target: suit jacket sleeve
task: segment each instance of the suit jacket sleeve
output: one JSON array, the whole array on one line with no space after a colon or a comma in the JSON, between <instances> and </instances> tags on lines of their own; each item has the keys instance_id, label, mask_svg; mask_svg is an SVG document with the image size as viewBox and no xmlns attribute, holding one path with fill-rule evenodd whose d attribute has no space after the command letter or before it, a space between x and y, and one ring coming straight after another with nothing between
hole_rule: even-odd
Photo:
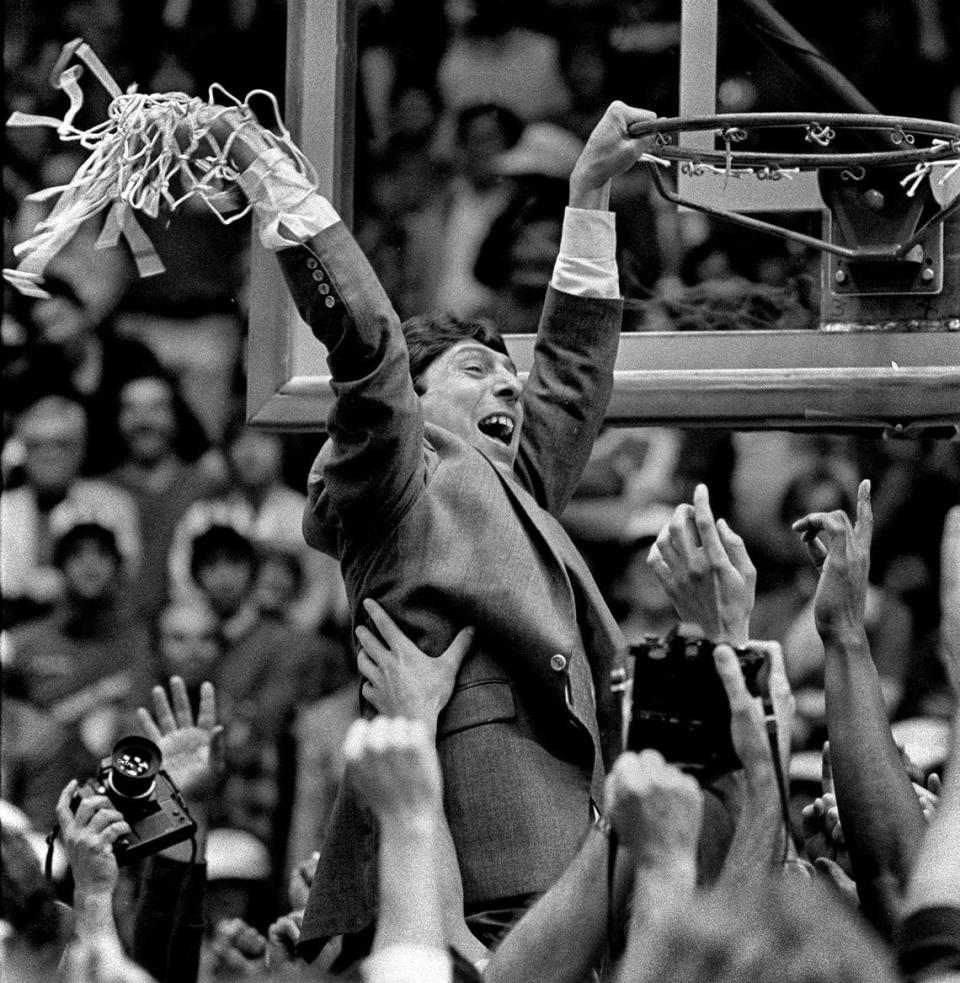
<instances>
[{"instance_id":1,"label":"suit jacket sleeve","mask_svg":"<svg viewBox=\"0 0 960 983\"><path fill-rule=\"evenodd\" d=\"M423 482L422 415L409 372L408 356L398 317L370 265L341 221L310 239L304 246L281 250L277 256L300 313L318 339L325 345L335 402L327 422L332 449L325 457L322 476L331 505L343 527L360 526L368 535L372 526L391 525L409 506Z\"/></svg>"},{"instance_id":2,"label":"suit jacket sleeve","mask_svg":"<svg viewBox=\"0 0 960 983\"><path fill-rule=\"evenodd\" d=\"M543 507L556 516L562 512L573 493L589 457L610 398L622 316L622 300L577 297L549 287L535 345L534 364L523 392L524 421L516 474Z\"/></svg>"}]
</instances>

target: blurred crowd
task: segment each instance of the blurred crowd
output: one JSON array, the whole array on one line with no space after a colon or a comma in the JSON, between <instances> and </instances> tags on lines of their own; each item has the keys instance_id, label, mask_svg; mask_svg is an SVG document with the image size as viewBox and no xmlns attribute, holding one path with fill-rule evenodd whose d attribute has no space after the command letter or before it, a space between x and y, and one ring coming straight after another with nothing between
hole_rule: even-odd
<instances>
[{"instance_id":1,"label":"blurred crowd","mask_svg":"<svg viewBox=\"0 0 960 983\"><path fill-rule=\"evenodd\" d=\"M124 246L94 250L99 229L86 227L53 260L46 277L47 299L23 297L5 286L3 322L2 669L3 881L31 867L57 812L67 782L92 775L117 738L142 727L136 708L152 708L156 733L166 738L188 725L166 726L154 687L175 675L190 706L202 706L202 682L214 685L223 761L203 799L206 868L204 973L230 974L283 938L275 920L299 902L345 768L343 740L358 712L358 686L344 586L336 562L307 547L301 533L307 467L322 438L251 430L243 421L248 226L223 226L210 211L186 204L171 221L144 222L167 272L139 280ZM680 5L664 0L373 0L358 3L354 231L402 318L433 308L494 319L507 331L534 331L559 242L569 169L612 97L675 116ZM820 797L820 750L827 735L825 656L814 615L818 576L790 525L806 513L855 510L858 480L872 481L874 525L865 625L889 720L926 777L948 760L947 731L957 703L943 652L945 610L957 606L960 524L947 518L960 504L960 443L662 429L604 431L565 519L630 643L665 634L677 623L674 602L645 560L658 534L699 482L709 486L714 509L741 532L759 573L750 637L778 641L795 701L791 768L794 817ZM48 83L63 43L82 35L122 86L203 94L215 80L240 97L258 86L283 94L286 5L280 0L5 2L5 110L63 116L65 96ZM622 288L633 330L755 326L810 327L817 321L819 258L805 249L709 224L660 201L644 173L632 172L613 186ZM885 112L960 121L960 17L948 0L831 4L790 0L777 6ZM4 160L4 266L49 206L27 195L69 181L84 155L47 129L8 130ZM814 108L804 89L753 40L732 30L722 38L720 111ZM110 888L150 925L141 885L123 874ZM104 117L107 95L87 76L82 118L91 126ZM418 733L388 736L431 775ZM53 856L56 897L69 898L72 881L61 852ZM26 920L47 942L59 936L52 916ZM166 954L145 962L160 978L178 980ZM7 831L20 831L35 850L20 856ZM126 948L148 945L131 922ZM374 754L355 736L354 761ZM33 903L54 904L36 882ZM778 897L799 919L812 913Z\"/></svg>"}]
</instances>

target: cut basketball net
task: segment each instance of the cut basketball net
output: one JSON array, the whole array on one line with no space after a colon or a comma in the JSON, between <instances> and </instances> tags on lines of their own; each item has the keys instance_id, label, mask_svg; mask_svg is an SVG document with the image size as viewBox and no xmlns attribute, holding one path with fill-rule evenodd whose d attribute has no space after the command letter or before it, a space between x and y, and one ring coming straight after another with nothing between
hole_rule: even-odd
<instances>
[{"instance_id":1,"label":"cut basketball net","mask_svg":"<svg viewBox=\"0 0 960 983\"><path fill-rule=\"evenodd\" d=\"M235 192L238 175L229 158L230 146L244 127L252 126L263 141L281 151L309 187L317 187L316 170L294 142L281 119L276 98L266 90L252 90L242 102L217 84L210 86L207 100L182 93L142 94L133 85L124 93L87 44L78 38L65 46L53 71L52 86L65 92L71 103L63 118L13 112L7 126L52 126L64 142L76 142L92 152L68 184L48 188L27 196L28 200L43 202L59 197L48 216L37 224L31 237L13 248L19 263L15 269L4 269L4 278L24 294L37 297L50 296L41 286L46 267L86 221L107 209L96 248L115 247L122 237L129 245L140 276L160 274L165 268L135 214L139 211L154 219L163 211L171 213L189 199L200 199L226 225L247 215L253 206ZM106 121L83 130L73 124L85 100L79 82L84 66L68 64L74 57L85 64L112 97ZM249 104L255 96L263 96L271 105L276 133L260 124ZM218 140L210 128L227 113L236 124L226 140ZM217 95L230 104L215 103Z\"/></svg>"}]
</instances>

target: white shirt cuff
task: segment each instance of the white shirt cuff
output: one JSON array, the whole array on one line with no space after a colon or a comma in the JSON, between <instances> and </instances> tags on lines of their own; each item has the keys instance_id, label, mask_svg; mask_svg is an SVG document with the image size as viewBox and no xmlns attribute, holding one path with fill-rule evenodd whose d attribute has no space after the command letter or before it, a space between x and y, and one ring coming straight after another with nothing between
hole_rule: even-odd
<instances>
[{"instance_id":1,"label":"white shirt cuff","mask_svg":"<svg viewBox=\"0 0 960 983\"><path fill-rule=\"evenodd\" d=\"M566 207L561 242L551 282L555 289L577 296L616 299L620 297L616 251L615 216L613 212Z\"/></svg>"},{"instance_id":2,"label":"white shirt cuff","mask_svg":"<svg viewBox=\"0 0 960 983\"><path fill-rule=\"evenodd\" d=\"M314 187L280 148L271 148L260 155L238 178L238 183L253 205L260 240L266 249L275 251L307 240L340 220L340 216L333 207Z\"/></svg>"},{"instance_id":3,"label":"white shirt cuff","mask_svg":"<svg viewBox=\"0 0 960 983\"><path fill-rule=\"evenodd\" d=\"M452 960L448 952L442 949L411 945L395 945L374 952L363 962L362 973L365 983L452 983Z\"/></svg>"}]
</instances>

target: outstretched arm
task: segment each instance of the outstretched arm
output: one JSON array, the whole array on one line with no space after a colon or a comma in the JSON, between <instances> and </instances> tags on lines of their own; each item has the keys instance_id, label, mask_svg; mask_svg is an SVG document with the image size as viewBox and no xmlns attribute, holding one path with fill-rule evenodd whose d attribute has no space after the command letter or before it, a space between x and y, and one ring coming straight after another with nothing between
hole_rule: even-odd
<instances>
[{"instance_id":1,"label":"outstretched arm","mask_svg":"<svg viewBox=\"0 0 960 983\"><path fill-rule=\"evenodd\" d=\"M820 573L814 608L817 628L825 648L826 714L837 803L864 912L882 934L889 937L897 924L900 895L906 886L923 832L923 816L890 730L878 674L872 660L863 624L872 529L869 481L859 485L855 526L842 511L810 514L794 523Z\"/></svg>"},{"instance_id":2,"label":"outstretched arm","mask_svg":"<svg viewBox=\"0 0 960 983\"><path fill-rule=\"evenodd\" d=\"M736 655L726 644L715 647L714 660L730 705L732 741L743 766L742 778L743 792L735 833L723 867L722 879L731 882L766 874L788 857L791 845L787 840L774 761L761 699L750 694ZM775 642L751 642L751 646L764 651L771 664L769 686L774 718L777 730L782 773L786 775L794 701L787 680L779 644Z\"/></svg>"},{"instance_id":3,"label":"outstretched arm","mask_svg":"<svg viewBox=\"0 0 960 983\"><path fill-rule=\"evenodd\" d=\"M647 146L644 141L628 136L629 125L653 118L653 113L614 101L596 126L575 165L569 181L569 205L565 213L560 248L540 322L531 373L523 391L524 422L515 473L545 509L559 516L571 497L586 464L610 398L622 313L616 258L615 216L608 210L611 181L634 165Z\"/></svg>"},{"instance_id":4,"label":"outstretched arm","mask_svg":"<svg viewBox=\"0 0 960 983\"><path fill-rule=\"evenodd\" d=\"M222 765L221 728L217 721L216 698L213 683L202 683L198 711L195 719L182 678L174 675L169 682L170 697L160 685L153 688L153 714L140 707L138 713L142 728L161 750L165 770L184 797L196 825L195 848L188 843L177 844L146 860L142 873L143 887L134 910L133 957L162 983L189 983L197 977L204 924L203 909L206 874L205 854L209 806Z\"/></svg>"},{"instance_id":5,"label":"outstretched arm","mask_svg":"<svg viewBox=\"0 0 960 983\"><path fill-rule=\"evenodd\" d=\"M646 954L652 928L675 915L694 895L696 883L696 855L703 810L702 792L694 779L665 762L658 752L647 749L638 755L627 751L616 763L608 780L611 820L625 849L630 853L635 866L632 911L627 947L618 978L623 983L634 980Z\"/></svg>"},{"instance_id":6,"label":"outstretched arm","mask_svg":"<svg viewBox=\"0 0 960 983\"><path fill-rule=\"evenodd\" d=\"M413 477L422 464L422 417L409 373L407 351L400 330L399 319L369 263L332 206L308 183L284 152L270 146L257 123L221 111L211 125L220 141L230 141L230 159L240 173L239 184L252 203L262 244L278 253L278 259L301 316L326 348L335 403L327 422L332 444L321 459L325 490L342 524L356 523L369 532L378 523L388 524L407 507L418 486ZM320 534L311 510L304 521L308 542ZM314 489L310 505L316 508L320 490Z\"/></svg>"},{"instance_id":7,"label":"outstretched arm","mask_svg":"<svg viewBox=\"0 0 960 983\"><path fill-rule=\"evenodd\" d=\"M365 967L367 980L414 979L430 983L442 983L451 979L451 963L445 947L444 923L436 872L438 819L442 813L441 777L438 757L424 725L401 718L378 717L372 721L358 720L350 727L344 745L347 779L377 818L380 833L378 858L380 903L377 928L372 952Z\"/></svg>"}]
</instances>

